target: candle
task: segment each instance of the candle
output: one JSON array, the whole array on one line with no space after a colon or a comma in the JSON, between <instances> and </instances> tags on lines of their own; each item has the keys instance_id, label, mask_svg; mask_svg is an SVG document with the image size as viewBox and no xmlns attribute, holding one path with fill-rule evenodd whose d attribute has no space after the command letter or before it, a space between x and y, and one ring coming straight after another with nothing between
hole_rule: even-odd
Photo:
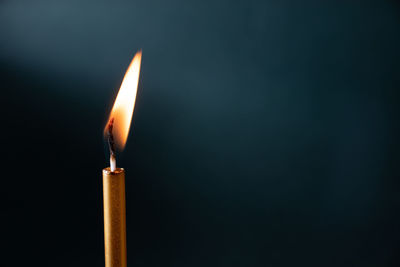
<instances>
[{"instance_id":1,"label":"candle","mask_svg":"<svg viewBox=\"0 0 400 267\"><path fill-rule=\"evenodd\" d=\"M134 57L130 65L127 70L105 128L104 133L108 142L110 153L110 167L103 169L103 187L104 221L105 259L105 267L127 267L126 239L126 224L125 191L125 170L122 168L117 168L116 157L116 150L122 150L126 143L129 131L136 98L142 54L140 50Z\"/></svg>"},{"instance_id":2,"label":"candle","mask_svg":"<svg viewBox=\"0 0 400 267\"><path fill-rule=\"evenodd\" d=\"M104 218L104 229L105 251L105 267L126 267L126 227L125 192L125 169L119 168L112 172L109 167L103 170L103 184Z\"/></svg>"}]
</instances>

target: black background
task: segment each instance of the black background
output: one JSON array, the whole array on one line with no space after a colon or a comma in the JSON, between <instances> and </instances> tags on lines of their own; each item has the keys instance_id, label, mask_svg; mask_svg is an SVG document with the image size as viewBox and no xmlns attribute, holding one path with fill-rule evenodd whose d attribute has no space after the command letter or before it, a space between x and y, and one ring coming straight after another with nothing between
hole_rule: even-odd
<instances>
[{"instance_id":1,"label":"black background","mask_svg":"<svg viewBox=\"0 0 400 267\"><path fill-rule=\"evenodd\" d=\"M102 130L126 69L136 51L143 48L142 68L132 127L125 151L118 159L118 165L126 168L128 260L130 266L398 266L400 262L400 189L399 174L400 4L395 1L132 1L6 1L0 1L1 143L2 164L1 189L1 260L7 266L104 266L101 169L108 165L102 137Z\"/></svg>"}]
</instances>

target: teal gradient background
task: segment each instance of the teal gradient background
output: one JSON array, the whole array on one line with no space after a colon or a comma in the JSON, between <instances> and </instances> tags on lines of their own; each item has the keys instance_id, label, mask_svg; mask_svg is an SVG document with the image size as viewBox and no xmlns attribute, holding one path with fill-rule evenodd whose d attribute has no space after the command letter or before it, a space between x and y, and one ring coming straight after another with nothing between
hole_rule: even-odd
<instances>
[{"instance_id":1,"label":"teal gradient background","mask_svg":"<svg viewBox=\"0 0 400 267\"><path fill-rule=\"evenodd\" d=\"M137 50L143 49L142 67L132 127L125 151L118 158L118 165L126 169L128 266L364 266L398 266L400 262L400 174L399 170L400 6L398 1L183 1L81 1L14 1L2 0L0 4L0 45L2 166L1 187L2 254L0 259L8 266L104 266L101 170L108 164L102 137L103 128L126 69Z\"/></svg>"}]
</instances>

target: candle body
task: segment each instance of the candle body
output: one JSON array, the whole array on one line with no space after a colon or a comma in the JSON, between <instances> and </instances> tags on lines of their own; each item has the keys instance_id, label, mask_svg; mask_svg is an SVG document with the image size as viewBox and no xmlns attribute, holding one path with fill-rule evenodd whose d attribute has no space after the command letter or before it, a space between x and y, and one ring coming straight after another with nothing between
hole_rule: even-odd
<instances>
[{"instance_id":1,"label":"candle body","mask_svg":"<svg viewBox=\"0 0 400 267\"><path fill-rule=\"evenodd\" d=\"M104 229L105 251L105 267L127 267L126 244L126 224L125 189L125 172L123 168L118 168L112 173L109 168L105 168L103 171L103 191L104 213Z\"/></svg>"}]
</instances>

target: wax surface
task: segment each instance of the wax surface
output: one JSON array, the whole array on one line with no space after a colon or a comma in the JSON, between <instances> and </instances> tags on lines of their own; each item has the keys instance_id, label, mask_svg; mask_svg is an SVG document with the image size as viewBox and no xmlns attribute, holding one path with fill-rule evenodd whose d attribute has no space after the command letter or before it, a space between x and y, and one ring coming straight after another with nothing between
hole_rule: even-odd
<instances>
[{"instance_id":1,"label":"wax surface","mask_svg":"<svg viewBox=\"0 0 400 267\"><path fill-rule=\"evenodd\" d=\"M119 168L112 172L111 172L109 168L103 170L103 199L104 221L104 233L105 255L105 267L127 267L126 236L126 213L125 190L125 171Z\"/></svg>"}]
</instances>

